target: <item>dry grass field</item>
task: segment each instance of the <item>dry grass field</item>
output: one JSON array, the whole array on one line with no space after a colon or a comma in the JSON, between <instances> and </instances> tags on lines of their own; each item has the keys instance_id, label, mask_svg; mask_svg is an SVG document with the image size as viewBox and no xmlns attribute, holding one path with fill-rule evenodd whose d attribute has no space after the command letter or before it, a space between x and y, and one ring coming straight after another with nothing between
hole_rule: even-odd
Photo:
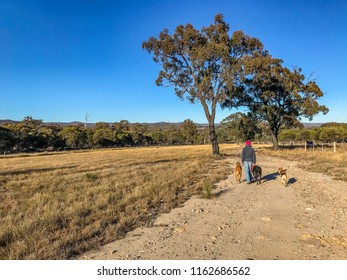
<instances>
[{"instance_id":1,"label":"dry grass field","mask_svg":"<svg viewBox=\"0 0 347 280\"><path fill-rule=\"evenodd\" d=\"M268 147L260 149L259 152L267 155L277 157L281 157L289 160L298 161L300 167L313 172L325 173L329 175L338 180L347 181L347 144L338 144L335 152L333 151L333 147L324 148L324 150L318 147L318 148L313 150L311 149L305 150L304 148L286 149L281 148L275 151Z\"/></svg>"},{"instance_id":2,"label":"dry grass field","mask_svg":"<svg viewBox=\"0 0 347 280\"><path fill-rule=\"evenodd\" d=\"M135 227L151 223L158 214L169 210L182 204L191 196L196 194L208 196L213 185L227 176L230 172L229 159L240 155L242 146L232 145L221 145L222 158L211 157L211 145L197 146L115 149L65 152L61 153L0 156L0 259L70 259L86 251L119 238ZM305 151L301 149L273 151L268 147L254 145L259 157L263 154L298 161L301 166L311 171L324 172L338 179L347 180L347 147L339 147L336 153L332 151Z\"/></svg>"},{"instance_id":3,"label":"dry grass field","mask_svg":"<svg viewBox=\"0 0 347 280\"><path fill-rule=\"evenodd\" d=\"M217 159L211 156L211 146L198 146L147 148L117 149L9 156L0 156L0 259L70 259L82 252L119 238L134 227L151 222L158 213L167 211L181 204L194 194L202 194L209 191L213 184L226 177L228 169L222 157ZM230 146L228 151L234 150Z\"/></svg>"}]
</instances>

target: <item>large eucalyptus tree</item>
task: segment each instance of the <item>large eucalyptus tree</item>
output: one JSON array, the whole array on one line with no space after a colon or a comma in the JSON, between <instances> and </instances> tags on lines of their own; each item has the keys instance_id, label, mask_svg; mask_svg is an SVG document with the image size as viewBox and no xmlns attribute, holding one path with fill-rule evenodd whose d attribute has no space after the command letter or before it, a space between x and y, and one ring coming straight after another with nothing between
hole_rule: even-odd
<instances>
[{"instance_id":1,"label":"large eucalyptus tree","mask_svg":"<svg viewBox=\"0 0 347 280\"><path fill-rule=\"evenodd\" d=\"M294 67L293 71L282 65L283 61L279 59L272 58L268 53L254 58L244 60L244 72L245 74L243 84L244 86L243 103L259 120L267 123L272 134L273 149L278 149L278 136L281 128L290 127L294 125L298 125L302 117L312 120L313 117L319 113L325 114L329 111L327 107L319 104L317 100L324 94L315 81L306 78L302 73L302 69Z\"/></svg>"},{"instance_id":2,"label":"large eucalyptus tree","mask_svg":"<svg viewBox=\"0 0 347 280\"><path fill-rule=\"evenodd\" d=\"M224 101L228 97L229 105L234 104L233 101L238 95L238 84L240 80L239 74L243 71L242 63L243 57L250 57L253 53L262 52L263 46L259 40L246 35L241 31L234 31L231 37L229 34L230 26L224 21L223 15L219 14L214 17L214 23L207 27L204 27L200 30L195 29L192 24L180 25L176 27L174 34L170 35L168 29L165 29L159 34L158 38L152 37L147 41L143 43L142 47L152 54L155 62L160 64L162 67L156 80L157 86L173 86L176 95L181 99L187 98L191 103L200 102L204 110L209 126L209 132L212 149L214 155L219 155L219 147L215 127L216 106Z\"/></svg>"}]
</instances>

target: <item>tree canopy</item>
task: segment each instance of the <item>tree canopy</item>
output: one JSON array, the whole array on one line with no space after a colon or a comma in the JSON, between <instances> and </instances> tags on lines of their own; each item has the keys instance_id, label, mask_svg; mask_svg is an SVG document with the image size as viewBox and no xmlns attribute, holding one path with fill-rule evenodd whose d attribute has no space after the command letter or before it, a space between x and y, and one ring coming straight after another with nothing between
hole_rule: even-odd
<instances>
[{"instance_id":1,"label":"tree canopy","mask_svg":"<svg viewBox=\"0 0 347 280\"><path fill-rule=\"evenodd\" d=\"M160 64L162 68L159 73L155 83L159 86L173 86L176 95L182 99L187 98L191 103L200 102L203 108L209 124L209 132L212 145L213 154L219 154L219 148L215 130L215 124L216 106L224 101L228 97L230 101L237 95L237 82L241 68L242 57L249 56L256 52L262 52L263 46L260 41L245 34L241 31L235 31L230 38L229 34L230 26L225 22L222 14L217 14L214 19L214 23L207 27L204 27L200 30L195 29L192 24L180 25L176 27L174 34L170 35L168 29L164 29L159 35L158 38L152 37L147 41L143 43L142 47L152 54L155 62Z\"/></svg>"},{"instance_id":2,"label":"tree canopy","mask_svg":"<svg viewBox=\"0 0 347 280\"><path fill-rule=\"evenodd\" d=\"M249 113L247 115L238 111L237 113L233 114L222 120L221 127L228 132L228 134L233 136L232 141L243 142L249 139L254 139L256 135L261 133L261 129L259 127L259 123L257 119Z\"/></svg>"},{"instance_id":3,"label":"tree canopy","mask_svg":"<svg viewBox=\"0 0 347 280\"><path fill-rule=\"evenodd\" d=\"M267 123L272 134L273 148L278 149L278 135L281 128L290 127L298 125L302 117L312 120L313 116L321 112L326 115L328 108L323 105L318 104L317 99L323 96L323 93L315 81L305 79L305 77L302 73L302 69L294 67L293 71L282 65L283 61L279 59L272 58L269 54L264 54L252 59L245 59L245 74L242 85L244 94L241 99L241 104L245 105L259 120Z\"/></svg>"}]
</instances>

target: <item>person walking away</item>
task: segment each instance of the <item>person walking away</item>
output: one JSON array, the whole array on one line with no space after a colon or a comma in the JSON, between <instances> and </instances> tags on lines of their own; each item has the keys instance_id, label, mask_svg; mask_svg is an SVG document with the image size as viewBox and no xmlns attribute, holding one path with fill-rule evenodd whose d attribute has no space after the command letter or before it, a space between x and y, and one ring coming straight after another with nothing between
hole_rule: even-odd
<instances>
[{"instance_id":1,"label":"person walking away","mask_svg":"<svg viewBox=\"0 0 347 280\"><path fill-rule=\"evenodd\" d=\"M256 163L256 155L251 143L250 139L245 142L245 146L242 150L241 159L242 164L244 165L245 175L247 183L247 184L251 184L252 182L252 169L253 167Z\"/></svg>"}]
</instances>

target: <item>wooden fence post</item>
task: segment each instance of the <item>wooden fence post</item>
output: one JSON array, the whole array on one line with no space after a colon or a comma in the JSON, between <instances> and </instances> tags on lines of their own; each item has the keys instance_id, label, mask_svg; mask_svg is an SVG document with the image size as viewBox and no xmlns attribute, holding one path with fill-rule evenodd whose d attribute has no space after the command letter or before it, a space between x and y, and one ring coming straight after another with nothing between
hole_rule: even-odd
<instances>
[{"instance_id":1,"label":"wooden fence post","mask_svg":"<svg viewBox=\"0 0 347 280\"><path fill-rule=\"evenodd\" d=\"M334 142L334 152L336 152L336 142Z\"/></svg>"}]
</instances>

